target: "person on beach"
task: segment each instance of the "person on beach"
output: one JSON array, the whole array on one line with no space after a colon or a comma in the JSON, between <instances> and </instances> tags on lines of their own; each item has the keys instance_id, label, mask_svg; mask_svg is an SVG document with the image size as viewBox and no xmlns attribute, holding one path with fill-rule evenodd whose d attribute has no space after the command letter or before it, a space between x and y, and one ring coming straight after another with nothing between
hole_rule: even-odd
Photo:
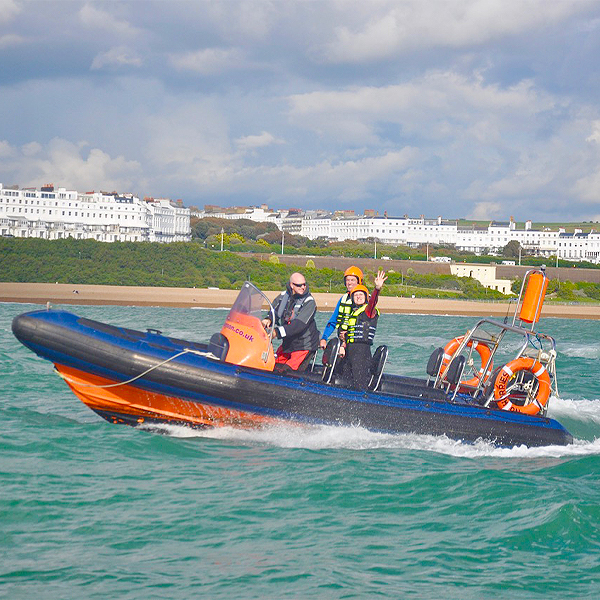
<instances>
[{"instance_id":1,"label":"person on beach","mask_svg":"<svg viewBox=\"0 0 600 600\"><path fill-rule=\"evenodd\" d=\"M327 341L332 332L337 328L346 323L352 309L352 305L351 292L357 285L362 284L363 278L363 273L360 268L351 265L344 273L344 281L347 291L339 300L325 328L319 344L321 349L325 349L327 345Z\"/></svg>"},{"instance_id":2,"label":"person on beach","mask_svg":"<svg viewBox=\"0 0 600 600\"><path fill-rule=\"evenodd\" d=\"M387 277L384 271L379 270L375 280L375 289L369 299L368 289L362 284L355 286L351 293L352 309L346 323L342 324L338 330L338 335L341 341L340 355L343 359L341 369L341 375L351 381L354 389L363 391L367 389L369 378L369 370L372 358L370 348L373 343L379 315L379 311L376 307L380 291Z\"/></svg>"},{"instance_id":3,"label":"person on beach","mask_svg":"<svg viewBox=\"0 0 600 600\"><path fill-rule=\"evenodd\" d=\"M284 341L276 352L275 371L283 372L287 370L305 371L318 347L319 333L315 321L316 303L310 292L305 277L301 273L295 272L290 277L285 291L278 296L273 303L275 315L275 325L272 336ZM265 327L271 326L271 317L267 316L262 322Z\"/></svg>"}]
</instances>

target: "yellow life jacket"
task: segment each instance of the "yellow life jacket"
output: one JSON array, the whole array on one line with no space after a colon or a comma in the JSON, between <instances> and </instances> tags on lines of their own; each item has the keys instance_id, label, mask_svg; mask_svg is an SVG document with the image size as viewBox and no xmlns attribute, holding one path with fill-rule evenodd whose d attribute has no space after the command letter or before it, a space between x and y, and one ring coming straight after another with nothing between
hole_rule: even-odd
<instances>
[{"instance_id":1,"label":"yellow life jacket","mask_svg":"<svg viewBox=\"0 0 600 600\"><path fill-rule=\"evenodd\" d=\"M351 295L350 293L346 293L341 299L338 312L337 314L336 325L339 328L344 328L351 313L353 305Z\"/></svg>"},{"instance_id":2,"label":"yellow life jacket","mask_svg":"<svg viewBox=\"0 0 600 600\"><path fill-rule=\"evenodd\" d=\"M346 325L341 328L347 331L346 336L346 343L364 343L372 345L374 340L379 313L379 309L375 308L375 314L371 319L366 315L367 302L351 312Z\"/></svg>"}]
</instances>

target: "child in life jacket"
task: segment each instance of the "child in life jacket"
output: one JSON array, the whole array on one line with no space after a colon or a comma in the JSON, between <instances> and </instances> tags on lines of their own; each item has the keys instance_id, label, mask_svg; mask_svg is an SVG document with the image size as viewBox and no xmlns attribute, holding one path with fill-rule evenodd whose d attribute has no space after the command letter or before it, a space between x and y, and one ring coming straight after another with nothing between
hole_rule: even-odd
<instances>
[{"instance_id":1,"label":"child in life jacket","mask_svg":"<svg viewBox=\"0 0 600 600\"><path fill-rule=\"evenodd\" d=\"M352 302L351 295L352 291L356 285L361 284L364 276L361 269L353 265L347 268L344 274L343 280L347 291L339 300L323 332L320 342L320 348L325 350L327 346L327 341L330 335L343 324L346 322L352 309Z\"/></svg>"},{"instance_id":2,"label":"child in life jacket","mask_svg":"<svg viewBox=\"0 0 600 600\"><path fill-rule=\"evenodd\" d=\"M341 325L338 334L341 340L340 357L344 357L341 373L343 377L350 380L354 388L362 391L367 389L369 378L369 370L372 358L370 346L373 344L379 312L376 306L379 293L387 278L384 271L379 270L375 282L375 289L369 299L368 288L361 284L354 287L351 294L353 307L347 322Z\"/></svg>"}]
</instances>

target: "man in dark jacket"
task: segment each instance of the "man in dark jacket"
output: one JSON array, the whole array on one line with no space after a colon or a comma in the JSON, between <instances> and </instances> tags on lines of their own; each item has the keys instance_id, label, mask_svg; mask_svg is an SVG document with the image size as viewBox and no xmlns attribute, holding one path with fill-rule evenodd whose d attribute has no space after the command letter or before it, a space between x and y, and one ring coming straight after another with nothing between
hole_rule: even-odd
<instances>
[{"instance_id":1,"label":"man in dark jacket","mask_svg":"<svg viewBox=\"0 0 600 600\"><path fill-rule=\"evenodd\" d=\"M285 291L278 296L273 303L275 314L275 325L272 336L284 340L276 353L275 371L282 371L289 369L297 371L304 371L308 366L319 345L319 333L315 323L316 303L310 292L305 277L300 273L296 272L291 275ZM270 316L262 320L265 326L271 326L271 320Z\"/></svg>"}]
</instances>

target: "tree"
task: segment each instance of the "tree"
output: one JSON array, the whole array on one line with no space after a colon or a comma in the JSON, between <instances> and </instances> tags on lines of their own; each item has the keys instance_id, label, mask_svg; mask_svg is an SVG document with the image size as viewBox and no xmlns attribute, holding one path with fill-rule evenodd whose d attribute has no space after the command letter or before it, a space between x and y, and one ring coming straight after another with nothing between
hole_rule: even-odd
<instances>
[{"instance_id":1,"label":"tree","mask_svg":"<svg viewBox=\"0 0 600 600\"><path fill-rule=\"evenodd\" d=\"M263 251L265 250L270 251L270 246L263 238L257 240L257 245L260 246Z\"/></svg>"},{"instance_id":2,"label":"tree","mask_svg":"<svg viewBox=\"0 0 600 600\"><path fill-rule=\"evenodd\" d=\"M516 240L511 240L503 249L502 253L504 257L511 258L518 258L520 254L521 247L520 243Z\"/></svg>"}]
</instances>

